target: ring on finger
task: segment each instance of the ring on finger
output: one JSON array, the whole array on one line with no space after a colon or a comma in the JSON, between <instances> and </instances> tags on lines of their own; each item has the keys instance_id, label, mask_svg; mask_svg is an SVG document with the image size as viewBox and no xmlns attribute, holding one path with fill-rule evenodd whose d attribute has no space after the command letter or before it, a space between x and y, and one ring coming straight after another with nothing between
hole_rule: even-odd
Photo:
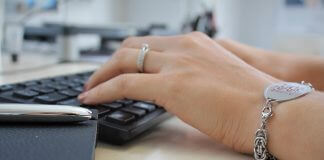
<instances>
[{"instance_id":1,"label":"ring on finger","mask_svg":"<svg viewBox=\"0 0 324 160\"><path fill-rule=\"evenodd\" d=\"M144 43L143 42L142 47L138 56L137 61L137 68L140 73L143 73L144 71L144 63L146 55L149 51L150 49L148 44Z\"/></svg>"}]
</instances>

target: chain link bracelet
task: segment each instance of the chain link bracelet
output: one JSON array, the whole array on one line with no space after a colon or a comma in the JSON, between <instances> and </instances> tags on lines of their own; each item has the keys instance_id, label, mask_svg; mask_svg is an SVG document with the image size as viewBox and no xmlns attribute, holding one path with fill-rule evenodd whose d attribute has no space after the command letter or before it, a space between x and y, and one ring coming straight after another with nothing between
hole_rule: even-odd
<instances>
[{"instance_id":1,"label":"chain link bracelet","mask_svg":"<svg viewBox=\"0 0 324 160\"><path fill-rule=\"evenodd\" d=\"M314 90L314 89L310 83L306 83L303 81L300 83L284 82L276 83L272 84L265 89L264 94L266 101L262 108L261 117L261 124L260 128L256 131L255 135L254 146L254 159L257 160L277 160L277 158L270 154L267 148L267 144L268 140L267 135L267 123L272 116L274 115L272 107L273 107L273 102L277 102L278 103L295 99L305 95L309 93Z\"/></svg>"}]
</instances>

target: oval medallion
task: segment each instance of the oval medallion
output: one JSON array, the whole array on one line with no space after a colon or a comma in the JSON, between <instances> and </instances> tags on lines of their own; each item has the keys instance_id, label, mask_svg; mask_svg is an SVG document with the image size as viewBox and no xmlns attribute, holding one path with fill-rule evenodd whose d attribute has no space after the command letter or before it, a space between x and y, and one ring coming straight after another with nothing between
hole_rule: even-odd
<instances>
[{"instance_id":1,"label":"oval medallion","mask_svg":"<svg viewBox=\"0 0 324 160\"><path fill-rule=\"evenodd\" d=\"M276 83L272 84L265 89L264 95L266 99L271 99L275 100L279 102L284 101L291 100L307 94L311 92L313 89L311 86L303 84L290 82L279 82L281 83Z\"/></svg>"}]
</instances>

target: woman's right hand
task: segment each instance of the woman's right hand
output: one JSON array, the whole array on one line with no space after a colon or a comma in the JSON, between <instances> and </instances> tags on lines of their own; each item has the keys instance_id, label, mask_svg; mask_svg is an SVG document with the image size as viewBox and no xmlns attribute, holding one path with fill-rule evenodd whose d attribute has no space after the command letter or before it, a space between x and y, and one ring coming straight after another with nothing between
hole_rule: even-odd
<instances>
[{"instance_id":1,"label":"woman's right hand","mask_svg":"<svg viewBox=\"0 0 324 160\"><path fill-rule=\"evenodd\" d=\"M164 107L167 111L177 116L185 122L205 133L215 140L221 142L237 151L248 153L253 153L253 148L254 134L260 121L259 118L262 103L264 103L263 92L266 86L278 80L254 68L226 50L204 34L195 32L187 35L167 37L158 37L154 36L129 38L124 42L122 46L114 55L112 59L105 64L91 76L86 88L88 90L79 96L80 100L86 104L106 103L119 99L127 98L148 101L152 101L157 104ZM136 62L142 43L148 43L151 49L145 58L144 73L138 73Z\"/></svg>"},{"instance_id":2,"label":"woman's right hand","mask_svg":"<svg viewBox=\"0 0 324 160\"><path fill-rule=\"evenodd\" d=\"M125 98L151 101L162 106L169 112L177 116L185 122L211 137L211 138L228 146L239 152L252 153L255 133L260 124L261 105L265 102L263 93L266 86L279 80L252 67L222 47L213 40L200 33L192 33L187 35L167 37L137 37L126 40L110 61L105 64L92 75L87 85L87 91L80 95L79 99L84 103L89 104L104 103ZM292 159L296 160L303 159L324 159L323 149L324 141L324 120L323 93L314 92L298 99L278 104L273 109L275 115L270 120L268 124L268 150L280 159ZM142 43L148 43L151 49L146 57L144 65L144 73L138 73L136 62Z\"/></svg>"}]
</instances>

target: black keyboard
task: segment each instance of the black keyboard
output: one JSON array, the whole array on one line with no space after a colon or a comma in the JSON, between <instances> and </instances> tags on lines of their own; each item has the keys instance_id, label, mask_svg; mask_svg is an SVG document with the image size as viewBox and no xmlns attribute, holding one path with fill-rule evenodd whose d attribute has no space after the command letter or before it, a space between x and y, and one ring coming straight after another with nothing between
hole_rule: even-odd
<instances>
[{"instance_id":1,"label":"black keyboard","mask_svg":"<svg viewBox=\"0 0 324 160\"><path fill-rule=\"evenodd\" d=\"M77 73L79 74L66 75L35 80L27 81L20 83L0 85L0 103L6 103L51 104L68 105L79 106L91 109L98 113L98 121L99 139L115 144L122 144L133 139L137 136L171 116L162 108L152 103L126 99L120 100L107 104L102 104L93 106L81 104L76 97L83 91L83 86L92 72Z\"/></svg>"}]
</instances>

